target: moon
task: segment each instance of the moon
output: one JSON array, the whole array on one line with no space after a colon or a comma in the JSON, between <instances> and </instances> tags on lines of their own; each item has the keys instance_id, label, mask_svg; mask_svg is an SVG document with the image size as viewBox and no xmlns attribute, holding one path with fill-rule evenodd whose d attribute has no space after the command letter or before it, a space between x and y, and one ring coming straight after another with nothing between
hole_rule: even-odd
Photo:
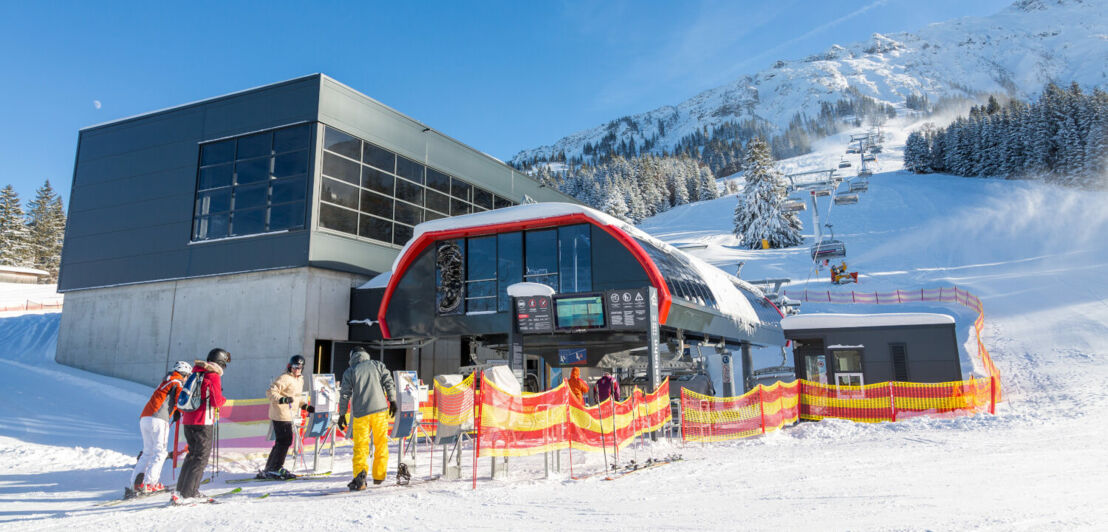
<instances>
[{"instance_id":1,"label":"moon","mask_svg":"<svg viewBox=\"0 0 1108 532\"><path fill-rule=\"evenodd\" d=\"M102 105L100 101L98 100L94 100L93 103L94 108L96 109L100 109Z\"/></svg>"}]
</instances>

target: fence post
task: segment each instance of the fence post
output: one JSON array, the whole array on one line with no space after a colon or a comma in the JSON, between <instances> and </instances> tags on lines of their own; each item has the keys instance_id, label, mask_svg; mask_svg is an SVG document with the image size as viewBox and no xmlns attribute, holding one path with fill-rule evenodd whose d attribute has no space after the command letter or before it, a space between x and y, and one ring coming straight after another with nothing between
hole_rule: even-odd
<instances>
[{"instance_id":1,"label":"fence post","mask_svg":"<svg viewBox=\"0 0 1108 532\"><path fill-rule=\"evenodd\" d=\"M852 290L851 292L852 296L852 303L856 303L856 298L855 291Z\"/></svg>"},{"instance_id":2,"label":"fence post","mask_svg":"<svg viewBox=\"0 0 1108 532\"><path fill-rule=\"evenodd\" d=\"M478 400L477 395L479 384L478 380L483 380L483 371L481 371L475 379L474 385L474 396L476 412L476 416L475 423L477 431L477 438L474 444L473 477L472 484L472 489L475 490L477 481L477 472L479 457L480 441L481 437L482 413L482 404Z\"/></svg>"},{"instance_id":3,"label":"fence post","mask_svg":"<svg viewBox=\"0 0 1108 532\"><path fill-rule=\"evenodd\" d=\"M897 299L898 303L903 303L900 292L899 288L898 287L896 291L897 297Z\"/></svg>"},{"instance_id":4,"label":"fence post","mask_svg":"<svg viewBox=\"0 0 1108 532\"><path fill-rule=\"evenodd\" d=\"M759 398L761 417L761 425L762 433L765 434L766 432L766 428L764 408L764 386L761 384L758 385L759 393Z\"/></svg>"},{"instance_id":5,"label":"fence post","mask_svg":"<svg viewBox=\"0 0 1108 532\"><path fill-rule=\"evenodd\" d=\"M892 422L896 422L896 415L895 392L895 381L889 381L890 410L890 418Z\"/></svg>"},{"instance_id":6,"label":"fence post","mask_svg":"<svg viewBox=\"0 0 1108 532\"><path fill-rule=\"evenodd\" d=\"M990 378L990 408L989 412L991 415L995 415L996 395L996 376L992 375Z\"/></svg>"}]
</instances>

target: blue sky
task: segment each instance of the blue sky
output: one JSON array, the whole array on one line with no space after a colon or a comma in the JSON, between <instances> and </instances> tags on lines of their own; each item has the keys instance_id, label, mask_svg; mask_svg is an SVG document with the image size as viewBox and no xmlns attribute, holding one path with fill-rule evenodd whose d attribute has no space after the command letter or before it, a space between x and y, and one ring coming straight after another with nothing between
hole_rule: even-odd
<instances>
[{"instance_id":1,"label":"blue sky","mask_svg":"<svg viewBox=\"0 0 1108 532\"><path fill-rule=\"evenodd\" d=\"M800 58L831 46L867 39L872 33L907 31L955 17L989 15L1010 4L1012 0L726 1L596 1L288 2L18 2L0 1L0 68L7 80L0 87L4 127L0 129L0 186L12 184L26 204L46 178L61 192L67 204L79 128L320 71L473 147L507 161L520 149L541 145L614 118L680 102L702 91L768 67L776 60Z\"/></svg>"}]
</instances>

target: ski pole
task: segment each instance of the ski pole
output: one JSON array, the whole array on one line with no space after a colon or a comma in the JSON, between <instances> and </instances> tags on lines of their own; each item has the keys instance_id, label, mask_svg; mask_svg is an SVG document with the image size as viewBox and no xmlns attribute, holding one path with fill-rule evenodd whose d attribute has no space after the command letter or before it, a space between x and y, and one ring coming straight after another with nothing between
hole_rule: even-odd
<instances>
[{"instance_id":1,"label":"ski pole","mask_svg":"<svg viewBox=\"0 0 1108 532\"><path fill-rule=\"evenodd\" d=\"M608 468L608 463L606 451L606 438L604 429L604 425L603 421L604 417L602 412L601 405L597 405L596 409L599 416L600 422L601 442L602 452L604 459L604 463L605 471L607 474Z\"/></svg>"},{"instance_id":2,"label":"ski pole","mask_svg":"<svg viewBox=\"0 0 1108 532\"><path fill-rule=\"evenodd\" d=\"M180 418L178 418L175 423L173 452L172 463L172 477L174 480L176 479L175 474L177 466L178 458L179 432L180 434Z\"/></svg>"}]
</instances>

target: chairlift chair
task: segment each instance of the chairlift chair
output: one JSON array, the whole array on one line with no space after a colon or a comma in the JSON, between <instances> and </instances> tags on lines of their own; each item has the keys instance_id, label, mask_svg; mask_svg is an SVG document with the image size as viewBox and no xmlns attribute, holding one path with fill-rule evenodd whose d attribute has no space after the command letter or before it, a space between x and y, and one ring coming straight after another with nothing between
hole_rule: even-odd
<instances>
[{"instance_id":1,"label":"chairlift chair","mask_svg":"<svg viewBox=\"0 0 1108 532\"><path fill-rule=\"evenodd\" d=\"M860 177L865 177L872 176L873 174L872 170L871 170L867 168L863 168L859 170L858 175Z\"/></svg>"},{"instance_id":2,"label":"chairlift chair","mask_svg":"<svg viewBox=\"0 0 1108 532\"><path fill-rule=\"evenodd\" d=\"M834 203L837 205L845 205L854 204L858 203L859 199L858 194L839 194L834 199Z\"/></svg>"},{"instance_id":3,"label":"chairlift chair","mask_svg":"<svg viewBox=\"0 0 1108 532\"><path fill-rule=\"evenodd\" d=\"M813 195L819 197L830 196L831 194L830 189L824 188L820 188L812 191Z\"/></svg>"},{"instance_id":4,"label":"chairlift chair","mask_svg":"<svg viewBox=\"0 0 1108 532\"><path fill-rule=\"evenodd\" d=\"M818 261L826 259L842 258L846 256L845 244L841 240L833 239L824 240L811 247L811 255L813 260Z\"/></svg>"},{"instance_id":5,"label":"chairlift chair","mask_svg":"<svg viewBox=\"0 0 1108 532\"><path fill-rule=\"evenodd\" d=\"M848 168L852 166L850 162L849 161L841 160L838 164L838 168Z\"/></svg>"},{"instance_id":6,"label":"chairlift chair","mask_svg":"<svg viewBox=\"0 0 1108 532\"><path fill-rule=\"evenodd\" d=\"M876 161L876 155L872 153L871 153L863 155L863 160L865 161Z\"/></svg>"},{"instance_id":7,"label":"chairlift chair","mask_svg":"<svg viewBox=\"0 0 1108 532\"><path fill-rule=\"evenodd\" d=\"M797 212L806 210L806 201L802 200L787 200L784 204L784 209L788 212Z\"/></svg>"},{"instance_id":8,"label":"chairlift chair","mask_svg":"<svg viewBox=\"0 0 1108 532\"><path fill-rule=\"evenodd\" d=\"M860 192L864 192L868 191L868 180L864 179L860 179L850 183L849 192L854 193Z\"/></svg>"}]
</instances>

